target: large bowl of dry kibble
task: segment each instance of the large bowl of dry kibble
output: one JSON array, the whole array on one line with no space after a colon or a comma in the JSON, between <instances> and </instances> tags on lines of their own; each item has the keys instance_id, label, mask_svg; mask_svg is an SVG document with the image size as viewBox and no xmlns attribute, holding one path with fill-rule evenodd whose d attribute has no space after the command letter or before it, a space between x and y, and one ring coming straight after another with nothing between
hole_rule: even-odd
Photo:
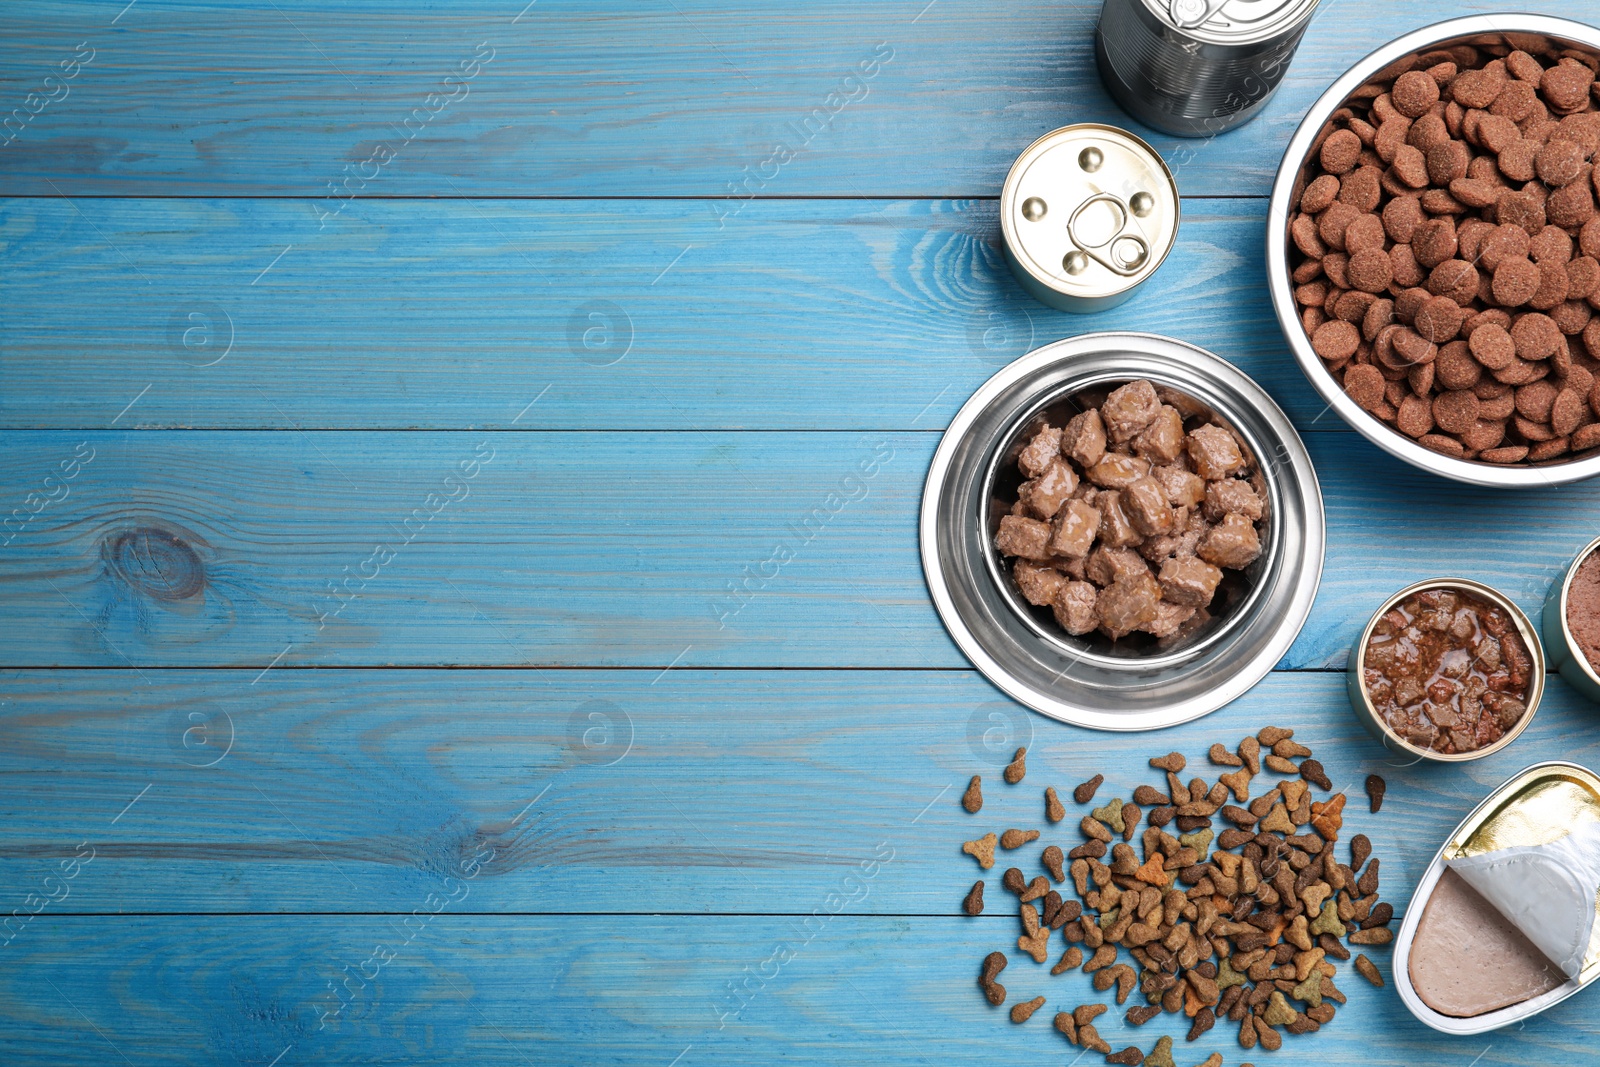
<instances>
[{"instance_id":1,"label":"large bowl of dry kibble","mask_svg":"<svg viewBox=\"0 0 1600 1067\"><path fill-rule=\"evenodd\" d=\"M1289 144L1275 183L1268 217L1269 290L1286 337L1309 380L1350 425L1385 450L1423 469L1472 484L1519 487L1576 481L1600 473L1600 165L1600 30L1564 19L1518 14L1467 17L1417 30L1373 52L1335 82L1310 110Z\"/></svg>"},{"instance_id":2,"label":"large bowl of dry kibble","mask_svg":"<svg viewBox=\"0 0 1600 1067\"><path fill-rule=\"evenodd\" d=\"M934 602L953 638L990 681L1028 706L1062 720L1103 729L1149 729L1186 721L1222 706L1260 679L1285 654L1310 610L1324 559L1324 521L1320 489L1305 447L1282 411L1248 376L1214 354L1170 338L1130 333L1088 334L1047 345L997 372L958 412L934 456L921 506L922 561Z\"/></svg>"}]
</instances>

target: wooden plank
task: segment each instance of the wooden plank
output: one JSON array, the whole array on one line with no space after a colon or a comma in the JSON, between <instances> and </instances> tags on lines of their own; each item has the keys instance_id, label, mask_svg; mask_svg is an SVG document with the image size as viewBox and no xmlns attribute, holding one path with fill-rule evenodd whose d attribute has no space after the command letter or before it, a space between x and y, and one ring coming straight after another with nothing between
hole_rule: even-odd
<instances>
[{"instance_id":1,"label":"wooden plank","mask_svg":"<svg viewBox=\"0 0 1600 1067\"><path fill-rule=\"evenodd\" d=\"M944 425L976 387L1003 364L1048 341L1102 328L1175 333L1237 361L1306 424L1326 410L1287 353L1265 292L1261 256L1264 205L1257 201L1189 201L1176 253L1141 295L1112 312L1080 316L1054 311L1024 295L1001 260L994 202L767 202L752 205L723 233L705 202L369 202L353 207L345 230L319 235L303 201L0 201L0 225L11 241L0 296L9 312L0 321L0 427L104 427L138 395L118 426L205 428L571 428L927 429Z\"/></svg>"},{"instance_id":2,"label":"wooden plank","mask_svg":"<svg viewBox=\"0 0 1600 1067\"><path fill-rule=\"evenodd\" d=\"M462 863L482 868L460 910L490 913L804 913L880 847L895 853L856 910L881 915L953 915L974 878L987 877L992 909L1003 907L999 875L1011 864L1037 875L1042 847L1082 842L1070 788L1100 772L1100 804L1159 777L1145 760L1176 749L1189 757L1193 774L1216 779L1205 750L1272 724L1293 727L1350 797L1343 837L1367 833L1382 861L1385 897L1403 912L1415 880L1449 830L1497 783L1536 759L1565 758L1600 766L1600 742L1588 728L1595 710L1555 679L1529 730L1506 751L1467 768L1402 766L1356 723L1337 672L1275 673L1236 703L1202 721L1154 734L1099 734L1045 720L1004 699L974 672L792 671L278 671L252 683L252 671L21 671L0 675L0 887L0 915L9 914L68 856L95 851L54 912L405 912ZM1012 826L1044 830L1044 840L1008 854L985 876L958 844ZM1028 778L1013 788L998 774L1018 745L1030 747ZM1042 791L1053 784L1072 813L1058 828L1044 823ZM972 773L984 776L985 808L975 817L958 805ZM1384 811L1368 813L1363 781L1376 772L1390 783Z\"/></svg>"},{"instance_id":3,"label":"wooden plank","mask_svg":"<svg viewBox=\"0 0 1600 1067\"><path fill-rule=\"evenodd\" d=\"M13 433L0 460L13 524L0 564L4 666L232 666L485 665L815 667L965 667L928 601L918 555L914 520L936 433L519 433L26 431ZM1322 590L1307 627L1282 664L1292 668L1342 667L1347 646L1382 594L1444 569L1491 582L1535 612L1551 580L1600 525L1600 490L1592 485L1524 492L1491 492L1453 484L1400 465L1350 433L1307 434L1328 507L1328 553ZM82 447L94 455L71 482L46 481Z\"/></svg>"},{"instance_id":4,"label":"wooden plank","mask_svg":"<svg viewBox=\"0 0 1600 1067\"><path fill-rule=\"evenodd\" d=\"M1050 999L1026 1026L1010 1023L984 1001L974 982L979 959L994 947L1014 947L1015 923L1007 918L868 920L844 910L807 928L802 917L481 917L442 912L406 935L393 916L196 917L40 919L39 937L12 945L0 971L0 1047L14 1067L280 1063L623 1064L1070 1062L1075 1053L1049 1024L1055 1011L1108 1000L1083 973L1053 976L1026 957L1015 960L1002 975L1013 1002L1038 994ZM1346 964L1337 986L1349 997L1332 1022L1313 1036L1287 1037L1282 1055L1333 1067L1588 1064L1599 1031L1587 997L1567 1000L1509 1035L1446 1037L1411 1018L1390 988L1375 990ZM1187 1066L1215 1051L1237 1064L1243 1054L1226 1022L1191 1045L1184 1044L1189 1021L1166 1017L1129 1027L1114 1006L1096 1028L1115 1049L1134 1043L1148 1051L1163 1033L1175 1039L1177 1061ZM806 920L822 900L795 902ZM1387 975L1388 950L1371 953Z\"/></svg>"},{"instance_id":5,"label":"wooden plank","mask_svg":"<svg viewBox=\"0 0 1600 1067\"><path fill-rule=\"evenodd\" d=\"M363 196L726 196L742 182L763 196L987 196L996 193L1013 158L1041 132L1078 120L1134 125L1174 164L1187 194L1263 194L1289 134L1315 97L1354 61L1397 34L1446 16L1500 10L1491 0L1454 4L1448 13L1416 0L1386 6L1381 20L1361 5L1329 4L1314 21L1281 89L1256 121L1212 141L1176 139L1139 128L1105 94L1096 75L1091 35L1099 4L1019 0L998 4L902 2L866 6L833 0L780 10L748 0L690 0L598 14L580 0L460 2L443 9L421 2L287 0L255 9L144 1L123 15L121 2L8 4L0 19L0 66L6 111L25 105L29 92L55 93L0 151L0 192L35 195L327 195L328 183L346 181ZM1581 19L1593 16L1585 0L1541 0L1527 9ZM93 56L65 86L45 82L82 42ZM794 157L773 156L780 141Z\"/></svg>"}]
</instances>

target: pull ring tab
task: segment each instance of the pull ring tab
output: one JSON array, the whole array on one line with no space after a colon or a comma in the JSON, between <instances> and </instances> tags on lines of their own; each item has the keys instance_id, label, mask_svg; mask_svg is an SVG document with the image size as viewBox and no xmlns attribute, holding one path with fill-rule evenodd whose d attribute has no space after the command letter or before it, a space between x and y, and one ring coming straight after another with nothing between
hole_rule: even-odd
<instances>
[{"instance_id":1,"label":"pull ring tab","mask_svg":"<svg viewBox=\"0 0 1600 1067\"><path fill-rule=\"evenodd\" d=\"M1175 26L1180 29L1191 29L1204 23L1224 5L1225 0L1171 0L1169 12Z\"/></svg>"},{"instance_id":2,"label":"pull ring tab","mask_svg":"<svg viewBox=\"0 0 1600 1067\"><path fill-rule=\"evenodd\" d=\"M1119 276L1128 277L1135 275L1150 259L1150 249L1146 240L1130 226L1133 216L1126 202L1114 193L1102 192L1089 197L1076 208L1068 220L1067 231L1069 239L1082 252ZM1085 210L1100 202L1108 203L1118 214L1117 224L1111 235L1100 244L1091 244L1080 238L1076 230L1078 219Z\"/></svg>"}]
</instances>

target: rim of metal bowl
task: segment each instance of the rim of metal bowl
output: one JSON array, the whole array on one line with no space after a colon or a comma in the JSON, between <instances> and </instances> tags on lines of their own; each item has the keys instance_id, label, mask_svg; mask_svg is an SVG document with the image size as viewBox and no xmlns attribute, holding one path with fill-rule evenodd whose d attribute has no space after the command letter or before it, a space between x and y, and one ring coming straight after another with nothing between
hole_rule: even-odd
<instances>
[{"instance_id":1,"label":"rim of metal bowl","mask_svg":"<svg viewBox=\"0 0 1600 1067\"><path fill-rule=\"evenodd\" d=\"M1531 621L1518 605L1502 592L1482 582L1460 577L1442 576L1418 581L1401 589L1384 600L1361 631L1349 669L1354 671L1366 712L1383 733L1392 752L1394 746L1425 761L1441 763L1465 763L1490 756L1509 746L1531 723L1541 703L1547 679L1547 666L1542 639ZM1491 744L1471 752L1451 754L1420 748L1399 735L1373 705L1365 681L1365 655L1375 627L1385 614L1412 594L1433 589L1446 589L1468 593L1505 610L1528 649L1533 665L1533 678L1528 693L1525 713L1513 729Z\"/></svg>"},{"instance_id":2,"label":"rim of metal bowl","mask_svg":"<svg viewBox=\"0 0 1600 1067\"><path fill-rule=\"evenodd\" d=\"M1357 432L1386 452L1414 466L1462 483L1495 487L1523 488L1572 483L1600 474L1600 452L1582 459L1538 465L1502 466L1444 456L1413 441L1358 406L1327 371L1301 325L1290 282L1287 231L1291 197L1313 141L1324 124L1354 90L1395 60L1458 38L1497 33L1530 33L1562 39L1600 52L1600 29L1558 17L1513 13L1495 13L1447 20L1412 31L1374 50L1334 82L1311 107L1289 141L1272 188L1267 226L1267 271L1270 294L1283 333L1305 376L1325 401Z\"/></svg>"},{"instance_id":3,"label":"rim of metal bowl","mask_svg":"<svg viewBox=\"0 0 1600 1067\"><path fill-rule=\"evenodd\" d=\"M920 556L931 599L956 645L988 680L1020 703L1059 721L1112 732L1156 729L1197 719L1238 698L1275 667L1298 635L1314 603L1325 555L1325 518L1320 486L1303 442L1283 411L1257 383L1224 359L1198 346L1156 334L1104 331L1066 339L1038 348L998 371L976 391L952 419L932 459L921 502L919 521ZM1040 635L1037 626L1010 602L993 576L988 531L974 532L988 506L979 498L991 482L992 453L1013 440L1022 414L1037 411L1041 398L1147 375L1187 396L1242 432L1272 490L1273 527L1267 568L1240 607L1249 607L1248 618L1198 642L1195 651L1126 660L1092 656Z\"/></svg>"}]
</instances>

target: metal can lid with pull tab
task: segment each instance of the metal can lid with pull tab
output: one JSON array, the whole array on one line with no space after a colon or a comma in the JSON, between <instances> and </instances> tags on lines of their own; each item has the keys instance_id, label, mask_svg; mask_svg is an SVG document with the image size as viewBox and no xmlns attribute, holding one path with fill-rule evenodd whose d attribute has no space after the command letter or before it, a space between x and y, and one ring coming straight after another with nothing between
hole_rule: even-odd
<instances>
[{"instance_id":1,"label":"metal can lid with pull tab","mask_svg":"<svg viewBox=\"0 0 1600 1067\"><path fill-rule=\"evenodd\" d=\"M1146 7L1159 18L1198 41L1218 45L1249 45L1272 40L1286 33L1301 29L1318 7L1319 0L1144 0Z\"/></svg>"},{"instance_id":2,"label":"metal can lid with pull tab","mask_svg":"<svg viewBox=\"0 0 1600 1067\"><path fill-rule=\"evenodd\" d=\"M1122 303L1161 265L1174 244L1179 223L1179 198L1174 178L1158 154L1140 138L1113 126L1087 123L1063 127L1040 137L1019 156L1008 174L1001 197L1000 210L1006 259L1016 277L1033 296L1054 308L1079 313L1102 311Z\"/></svg>"}]
</instances>

